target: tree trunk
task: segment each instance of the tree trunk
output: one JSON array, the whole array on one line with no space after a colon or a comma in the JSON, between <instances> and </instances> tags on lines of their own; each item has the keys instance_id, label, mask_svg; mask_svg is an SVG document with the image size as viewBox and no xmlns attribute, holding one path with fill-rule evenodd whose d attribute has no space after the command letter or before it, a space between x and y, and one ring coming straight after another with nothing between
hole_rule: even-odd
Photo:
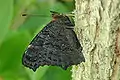
<instances>
[{"instance_id":1,"label":"tree trunk","mask_svg":"<svg viewBox=\"0 0 120 80\"><path fill-rule=\"evenodd\" d=\"M75 0L76 2L75 23L76 24L75 28L75 32L76 32L81 44L83 47L83 53L85 57L86 60L85 63L81 63L80 65L74 66L73 67L72 72L73 72L72 76L73 80L120 80L120 72L119 68L120 58L120 0Z\"/></svg>"}]
</instances>

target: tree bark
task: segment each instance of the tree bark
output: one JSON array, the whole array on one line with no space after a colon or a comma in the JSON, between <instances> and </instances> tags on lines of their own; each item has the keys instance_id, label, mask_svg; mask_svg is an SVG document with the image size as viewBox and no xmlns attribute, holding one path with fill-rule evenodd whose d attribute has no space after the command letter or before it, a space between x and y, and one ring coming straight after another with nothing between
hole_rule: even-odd
<instances>
[{"instance_id":1,"label":"tree bark","mask_svg":"<svg viewBox=\"0 0 120 80\"><path fill-rule=\"evenodd\" d=\"M72 74L72 79L75 80L120 80L120 69L119 71L120 65L119 67L120 59L120 0L75 0L76 9L75 16L75 31L81 44L83 47L83 53L85 57L86 60L85 63L81 63L80 65L74 66L73 65Z\"/></svg>"}]
</instances>

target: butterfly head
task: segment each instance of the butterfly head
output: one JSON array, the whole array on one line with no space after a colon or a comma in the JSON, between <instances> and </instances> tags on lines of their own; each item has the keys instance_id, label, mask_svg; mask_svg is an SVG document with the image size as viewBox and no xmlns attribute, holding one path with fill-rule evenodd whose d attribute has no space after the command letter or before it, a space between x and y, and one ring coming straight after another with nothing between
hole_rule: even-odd
<instances>
[{"instance_id":1,"label":"butterfly head","mask_svg":"<svg viewBox=\"0 0 120 80\"><path fill-rule=\"evenodd\" d=\"M60 13L53 11L49 11L53 14L52 15L53 20L51 21L55 21L58 20L64 22L65 26L66 25L74 26L74 22L72 18L73 16L65 14Z\"/></svg>"},{"instance_id":2,"label":"butterfly head","mask_svg":"<svg viewBox=\"0 0 120 80\"><path fill-rule=\"evenodd\" d=\"M54 11L49 11L52 13L52 17L54 20L64 18L66 16L64 15Z\"/></svg>"}]
</instances>

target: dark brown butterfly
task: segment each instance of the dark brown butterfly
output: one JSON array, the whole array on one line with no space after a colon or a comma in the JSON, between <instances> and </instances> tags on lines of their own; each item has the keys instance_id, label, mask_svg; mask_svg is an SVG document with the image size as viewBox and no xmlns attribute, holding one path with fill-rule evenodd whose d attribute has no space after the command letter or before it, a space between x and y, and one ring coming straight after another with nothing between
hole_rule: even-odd
<instances>
[{"instance_id":1,"label":"dark brown butterfly","mask_svg":"<svg viewBox=\"0 0 120 80\"><path fill-rule=\"evenodd\" d=\"M74 27L74 23L72 23L68 16L64 15L65 14L60 14L56 12L51 11L53 19L53 20L44 27L35 37L31 42L26 50L23 55L22 62L23 65L27 67L28 67L34 71L40 66L49 65L55 66L59 66L66 70L69 66L74 65L80 64L81 62L85 62L85 59L82 52L82 47L78 40L76 35L73 29Z\"/></svg>"}]
</instances>

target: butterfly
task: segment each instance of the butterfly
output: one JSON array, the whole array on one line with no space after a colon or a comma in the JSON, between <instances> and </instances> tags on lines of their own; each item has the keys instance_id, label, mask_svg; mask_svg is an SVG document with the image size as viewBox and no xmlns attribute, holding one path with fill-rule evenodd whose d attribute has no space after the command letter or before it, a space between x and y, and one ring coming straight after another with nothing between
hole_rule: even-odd
<instances>
[{"instance_id":1,"label":"butterfly","mask_svg":"<svg viewBox=\"0 0 120 80\"><path fill-rule=\"evenodd\" d=\"M84 56L82 52L82 47L73 29L74 29L74 24L67 15L58 13L58 12L51 11L53 19L37 34L30 43L28 47L25 51L22 58L22 64L27 67L28 67L34 71L36 71L36 70L39 66L50 65L54 66L58 66L66 70L69 66L74 65L80 64L81 62L85 62L85 60Z\"/></svg>"}]
</instances>

